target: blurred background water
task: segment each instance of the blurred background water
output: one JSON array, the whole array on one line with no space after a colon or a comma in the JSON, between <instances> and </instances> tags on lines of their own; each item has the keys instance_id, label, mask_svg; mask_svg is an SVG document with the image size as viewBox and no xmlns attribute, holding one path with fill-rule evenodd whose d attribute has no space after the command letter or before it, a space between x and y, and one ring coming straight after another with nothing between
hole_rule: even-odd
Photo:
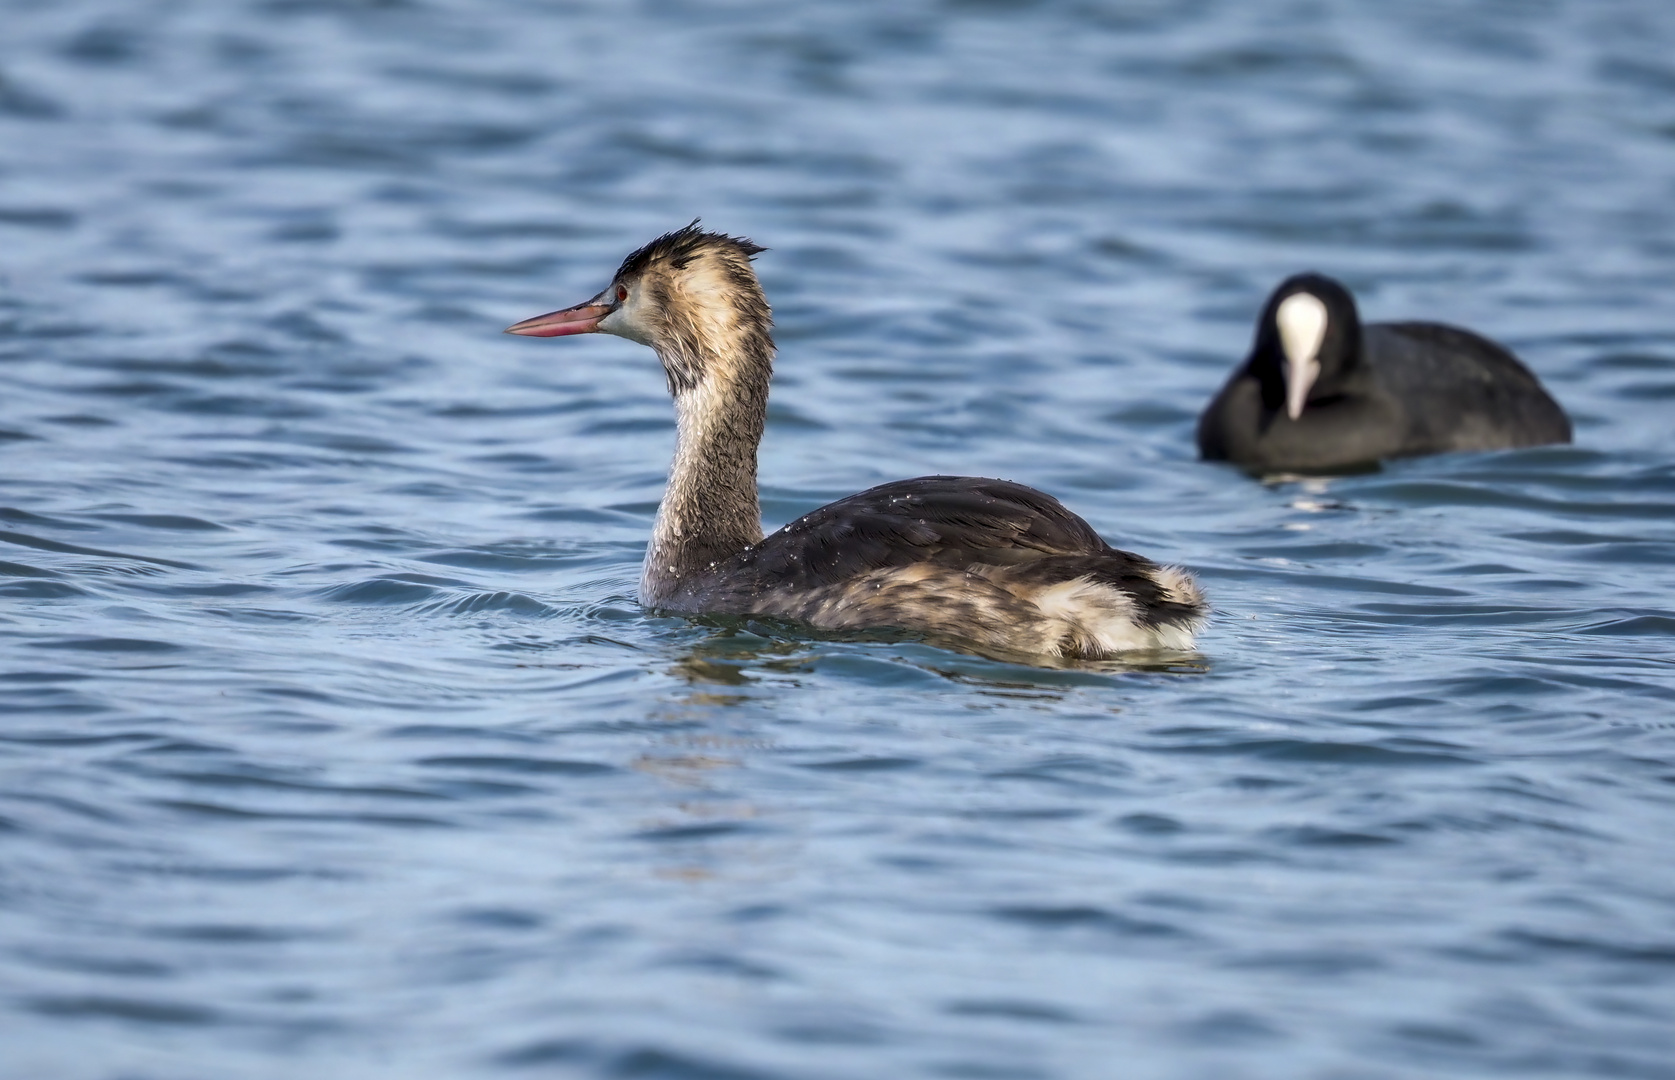
<instances>
[{"instance_id":1,"label":"blurred background water","mask_svg":"<svg viewBox=\"0 0 1675 1080\"><path fill-rule=\"evenodd\" d=\"M542 1076L669 1078L1675 1077L1675 59L1675 6L1651 0L1176 2L541 2L517 0L0 0L0 1076L62 1079ZM1155 669L1015 667L898 639L857 640L645 616L632 591L672 441L672 415L652 354L623 340L511 340L503 325L593 295L628 249L693 217L758 240L782 349L762 467L768 526L878 481L938 471L1006 476L1053 491L1120 545L1194 569L1218 607L1198 658ZM1243 353L1266 291L1305 267L1343 276L1369 316L1466 323L1515 347L1574 416L1575 447L1406 461L1354 478L1265 482L1194 461L1192 420Z\"/></svg>"}]
</instances>

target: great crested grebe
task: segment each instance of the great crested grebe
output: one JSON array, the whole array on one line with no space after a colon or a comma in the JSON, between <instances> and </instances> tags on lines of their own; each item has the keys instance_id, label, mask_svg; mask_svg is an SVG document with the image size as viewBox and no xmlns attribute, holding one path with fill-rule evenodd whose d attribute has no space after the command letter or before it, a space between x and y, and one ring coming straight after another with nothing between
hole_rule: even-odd
<instances>
[{"instance_id":1,"label":"great crested grebe","mask_svg":"<svg viewBox=\"0 0 1675 1080\"><path fill-rule=\"evenodd\" d=\"M1361 323L1353 296L1339 281L1308 272L1286 279L1271 295L1259 320L1252 352L1199 418L1198 443L1202 457L1265 470L1326 470L1370 464L1380 459L1455 451L1488 450L1571 442L1570 420L1537 379L1509 350L1471 331L1433 322Z\"/></svg>"},{"instance_id":2,"label":"great crested grebe","mask_svg":"<svg viewBox=\"0 0 1675 1080\"><path fill-rule=\"evenodd\" d=\"M703 231L694 222L629 254L606 289L585 303L517 323L506 332L540 338L602 331L651 346L662 363L677 414L677 441L671 472L647 550L639 592L643 606L674 613L776 616L828 629L896 628L959 639L1007 653L1090 659L1141 649L1188 650L1207 609L1201 593L1187 573L1111 547L1085 522L1044 493L1004 480L933 476L888 483L829 504L764 538L761 526L756 473L774 355L771 312L750 261L762 248L745 239Z\"/></svg>"}]
</instances>

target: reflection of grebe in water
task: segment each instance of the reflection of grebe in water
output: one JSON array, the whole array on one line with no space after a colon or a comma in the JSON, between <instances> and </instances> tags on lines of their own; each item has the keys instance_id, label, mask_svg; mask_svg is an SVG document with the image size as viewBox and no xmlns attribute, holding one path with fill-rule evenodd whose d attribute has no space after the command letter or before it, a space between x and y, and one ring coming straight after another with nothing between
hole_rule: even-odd
<instances>
[{"instance_id":1,"label":"reflection of grebe in water","mask_svg":"<svg viewBox=\"0 0 1675 1080\"><path fill-rule=\"evenodd\" d=\"M1043 492L1002 480L933 476L884 484L822 507L764 539L760 524L756 471L774 353L770 310L749 260L762 249L746 240L700 231L695 224L655 240L627 257L607 289L583 304L520 322L507 332L531 337L607 332L652 346L663 365L677 412L677 442L671 473L646 556L639 597L645 606L670 612L778 616L829 629L898 628L958 638L1007 652L1098 659L1134 649L1187 649L1207 607L1188 574L1108 546L1089 525Z\"/></svg>"}]
</instances>

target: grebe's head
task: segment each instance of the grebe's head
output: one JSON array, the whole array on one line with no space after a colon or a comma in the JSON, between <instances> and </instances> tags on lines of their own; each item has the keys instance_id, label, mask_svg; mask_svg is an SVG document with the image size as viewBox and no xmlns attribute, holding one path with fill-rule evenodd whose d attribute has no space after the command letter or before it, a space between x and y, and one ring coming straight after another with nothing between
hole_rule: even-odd
<instances>
[{"instance_id":1,"label":"grebe's head","mask_svg":"<svg viewBox=\"0 0 1675 1080\"><path fill-rule=\"evenodd\" d=\"M671 392L679 395L721 369L731 370L742 364L772 365L771 312L751 264L752 256L766 249L748 240L701 230L697 222L659 237L627 256L606 289L582 304L529 319L507 328L507 334L547 337L599 332L619 336L653 347L664 364Z\"/></svg>"},{"instance_id":2,"label":"grebe's head","mask_svg":"<svg viewBox=\"0 0 1675 1080\"><path fill-rule=\"evenodd\" d=\"M1272 408L1282 407L1292 421L1299 419L1309 399L1336 393L1338 379L1359 360L1360 323L1353 295L1338 281L1317 273L1303 273L1286 279L1270 296L1258 326L1252 366L1264 387L1264 400Z\"/></svg>"}]
</instances>

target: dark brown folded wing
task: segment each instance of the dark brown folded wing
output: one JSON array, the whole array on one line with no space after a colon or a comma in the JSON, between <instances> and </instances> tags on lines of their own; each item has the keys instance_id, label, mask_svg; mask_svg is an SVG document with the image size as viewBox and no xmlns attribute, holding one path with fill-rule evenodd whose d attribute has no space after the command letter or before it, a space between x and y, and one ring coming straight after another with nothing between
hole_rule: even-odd
<instances>
[{"instance_id":1,"label":"dark brown folded wing","mask_svg":"<svg viewBox=\"0 0 1675 1080\"><path fill-rule=\"evenodd\" d=\"M883 484L819 508L728 560L717 576L730 582L730 591L747 594L760 587L803 592L847 581L873 570L930 562L947 568L1027 563L1053 556L1120 556L1084 521L1047 494L1010 481L964 477L932 476Z\"/></svg>"}]
</instances>

